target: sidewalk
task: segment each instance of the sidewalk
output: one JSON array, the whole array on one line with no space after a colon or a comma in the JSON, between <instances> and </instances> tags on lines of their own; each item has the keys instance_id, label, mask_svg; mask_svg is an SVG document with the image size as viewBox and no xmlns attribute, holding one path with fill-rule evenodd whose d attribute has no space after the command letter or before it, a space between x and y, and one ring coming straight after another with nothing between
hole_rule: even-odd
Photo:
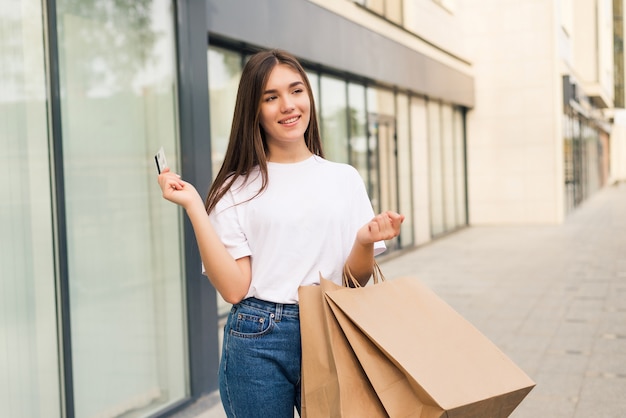
<instances>
[{"instance_id":1,"label":"sidewalk","mask_svg":"<svg viewBox=\"0 0 626 418\"><path fill-rule=\"evenodd\" d=\"M598 192L572 214L562 226L543 226L471 227L381 264L384 273L388 279L408 275L418 277L494 342L538 384L510 417L517 418L551 417L556 418L614 418L626 416L626 279L626 184L608 187ZM216 394L211 394L176 418L225 418Z\"/></svg>"}]
</instances>

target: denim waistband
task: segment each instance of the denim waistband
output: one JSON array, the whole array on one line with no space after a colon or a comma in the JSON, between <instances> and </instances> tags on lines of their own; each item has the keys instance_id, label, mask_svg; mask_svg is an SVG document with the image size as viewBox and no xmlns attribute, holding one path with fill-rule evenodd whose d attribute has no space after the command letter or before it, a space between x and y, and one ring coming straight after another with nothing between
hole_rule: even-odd
<instances>
[{"instance_id":1,"label":"denim waistband","mask_svg":"<svg viewBox=\"0 0 626 418\"><path fill-rule=\"evenodd\" d=\"M274 315L274 320L279 321L284 316L288 317L299 318L299 304L285 304L270 302L251 297L241 301L239 304L244 305L267 312Z\"/></svg>"}]
</instances>

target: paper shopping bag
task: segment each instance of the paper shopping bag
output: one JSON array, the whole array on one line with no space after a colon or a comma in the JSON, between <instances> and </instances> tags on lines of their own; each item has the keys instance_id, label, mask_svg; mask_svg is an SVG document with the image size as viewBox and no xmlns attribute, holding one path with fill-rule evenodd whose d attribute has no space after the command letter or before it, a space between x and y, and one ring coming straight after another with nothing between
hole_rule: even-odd
<instances>
[{"instance_id":1,"label":"paper shopping bag","mask_svg":"<svg viewBox=\"0 0 626 418\"><path fill-rule=\"evenodd\" d=\"M320 286L306 286L299 289L300 319L302 350L302 378L301 393L303 418L324 418L335 417L339 418L388 417L384 409L339 326L327 305Z\"/></svg>"},{"instance_id":2,"label":"paper shopping bag","mask_svg":"<svg viewBox=\"0 0 626 418\"><path fill-rule=\"evenodd\" d=\"M429 396L420 390L415 382L403 373L401 369L374 343L327 297L327 301L333 315L336 319L344 334L382 404L388 416L392 417L415 418L438 417L441 412L439 408L434 408L422 401ZM331 282L322 279L321 284L323 291L336 290L342 288Z\"/></svg>"},{"instance_id":3,"label":"paper shopping bag","mask_svg":"<svg viewBox=\"0 0 626 418\"><path fill-rule=\"evenodd\" d=\"M413 278L401 278L361 288L337 288L324 294L356 353L360 352L356 347L373 343L388 361L379 361L388 369L389 360L401 372L396 375L404 392L408 393L407 385L418 399L407 397L407 401L422 405L420 415L409 415L424 417L477 417L507 417L517 406L536 384L488 339L429 289ZM374 388L380 387L376 382L382 377L367 373ZM366 372L376 368L361 361ZM387 378L392 374L387 369ZM399 374L405 376L404 382Z\"/></svg>"}]
</instances>

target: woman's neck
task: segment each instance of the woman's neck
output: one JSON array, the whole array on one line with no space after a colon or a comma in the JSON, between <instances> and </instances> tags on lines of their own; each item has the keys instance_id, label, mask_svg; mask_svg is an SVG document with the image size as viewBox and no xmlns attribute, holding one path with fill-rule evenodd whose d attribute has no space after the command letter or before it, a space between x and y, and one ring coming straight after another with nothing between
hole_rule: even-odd
<instances>
[{"instance_id":1,"label":"woman's neck","mask_svg":"<svg viewBox=\"0 0 626 418\"><path fill-rule=\"evenodd\" d=\"M287 147L286 148L282 147L270 146L269 149L267 161L277 163L294 163L298 162L303 161L312 156L312 152L308 149L304 143L302 143L301 146Z\"/></svg>"}]
</instances>

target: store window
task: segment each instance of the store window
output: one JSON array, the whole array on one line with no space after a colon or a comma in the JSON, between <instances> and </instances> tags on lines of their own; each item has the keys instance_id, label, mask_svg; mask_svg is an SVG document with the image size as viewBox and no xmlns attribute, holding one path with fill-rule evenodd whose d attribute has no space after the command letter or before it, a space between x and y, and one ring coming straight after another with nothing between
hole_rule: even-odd
<instances>
[{"instance_id":1,"label":"store window","mask_svg":"<svg viewBox=\"0 0 626 418\"><path fill-rule=\"evenodd\" d=\"M320 78L320 95L321 99L320 108L321 133L324 153L326 158L332 161L344 163L349 163L348 148L348 121L346 88L346 81L329 76L323 75Z\"/></svg>"},{"instance_id":2,"label":"store window","mask_svg":"<svg viewBox=\"0 0 626 418\"><path fill-rule=\"evenodd\" d=\"M210 128L211 140L211 155L213 174L214 179L221 166L227 149L230 133L238 86L242 70L242 59L241 54L212 46L208 51L209 94L211 118Z\"/></svg>"},{"instance_id":3,"label":"store window","mask_svg":"<svg viewBox=\"0 0 626 418\"><path fill-rule=\"evenodd\" d=\"M375 87L367 87L367 98L369 143L370 194L375 212L380 213L387 210L399 212L398 181L398 167L396 159L397 151L396 121L395 114L395 100L393 91ZM401 240L397 237L387 242L389 250L399 248Z\"/></svg>"},{"instance_id":4,"label":"store window","mask_svg":"<svg viewBox=\"0 0 626 418\"><path fill-rule=\"evenodd\" d=\"M433 237L466 225L467 213L466 199L464 117L461 109L456 108L451 105L434 101L429 101L427 106L428 114L429 183L431 231Z\"/></svg>"},{"instance_id":5,"label":"store window","mask_svg":"<svg viewBox=\"0 0 626 418\"><path fill-rule=\"evenodd\" d=\"M413 213L413 173L412 168L413 162L412 157L409 98L406 94L397 94L396 100L397 102L397 160L398 184L398 208L400 213L407 215L401 226L400 247L409 247L414 245L414 218L411 214Z\"/></svg>"},{"instance_id":6,"label":"store window","mask_svg":"<svg viewBox=\"0 0 626 418\"><path fill-rule=\"evenodd\" d=\"M441 112L439 101L428 101L427 107L428 113L428 138L429 160L430 198L431 233L434 238L446 231L445 219L443 161L442 146Z\"/></svg>"},{"instance_id":7,"label":"store window","mask_svg":"<svg viewBox=\"0 0 626 418\"><path fill-rule=\"evenodd\" d=\"M360 174L364 182L368 184L368 153L367 122L365 100L365 86L358 84L348 83L348 97L349 107L348 111L349 119L349 134L350 164L355 167Z\"/></svg>"},{"instance_id":8,"label":"store window","mask_svg":"<svg viewBox=\"0 0 626 418\"><path fill-rule=\"evenodd\" d=\"M454 185L455 189L456 227L467 225L467 220L466 175L465 160L466 162L465 143L465 138L464 115L462 109L455 107L453 116L454 154Z\"/></svg>"},{"instance_id":9,"label":"store window","mask_svg":"<svg viewBox=\"0 0 626 418\"><path fill-rule=\"evenodd\" d=\"M444 207L444 220L445 230L448 231L455 229L457 225L456 219L455 163L454 156L455 152L454 133L454 124L452 107L447 104L441 104L441 142L442 164L443 193Z\"/></svg>"},{"instance_id":10,"label":"store window","mask_svg":"<svg viewBox=\"0 0 626 418\"><path fill-rule=\"evenodd\" d=\"M318 125L319 123L320 112L321 113L320 107L319 90L319 86L320 78L318 74L306 70L307 77L311 86L312 92L316 107L316 112L318 119Z\"/></svg>"},{"instance_id":11,"label":"store window","mask_svg":"<svg viewBox=\"0 0 626 418\"><path fill-rule=\"evenodd\" d=\"M163 145L172 171L180 171L177 131L177 98L173 2L166 0L140 0L132 2L80 2L60 0L56 2L56 23L58 32L65 203L66 210L70 324L71 334L73 393L75 415L81 417L96 416L145 415L179 401L188 395L182 243L181 213L176 206L163 201L156 179L153 155Z\"/></svg>"},{"instance_id":12,"label":"store window","mask_svg":"<svg viewBox=\"0 0 626 418\"><path fill-rule=\"evenodd\" d=\"M5 185L0 202L0 347L0 403L3 416L15 418L47 417L56 418L61 416L56 305L56 281L53 240L51 187L50 182L50 153L48 132L43 17L42 2L37 0L6 0L0 3L0 144L0 159Z\"/></svg>"},{"instance_id":13,"label":"store window","mask_svg":"<svg viewBox=\"0 0 626 418\"><path fill-rule=\"evenodd\" d=\"M603 160L606 151L603 145L598 128L588 119L575 112L570 107L563 115L563 133L564 189L564 206L566 214L570 212L604 185Z\"/></svg>"},{"instance_id":14,"label":"store window","mask_svg":"<svg viewBox=\"0 0 626 418\"><path fill-rule=\"evenodd\" d=\"M428 131L427 102L424 98L414 96L410 98L410 122L412 161L413 183L412 196L414 208L413 215L415 243L419 245L430 241L431 237L430 217L429 178Z\"/></svg>"}]
</instances>

